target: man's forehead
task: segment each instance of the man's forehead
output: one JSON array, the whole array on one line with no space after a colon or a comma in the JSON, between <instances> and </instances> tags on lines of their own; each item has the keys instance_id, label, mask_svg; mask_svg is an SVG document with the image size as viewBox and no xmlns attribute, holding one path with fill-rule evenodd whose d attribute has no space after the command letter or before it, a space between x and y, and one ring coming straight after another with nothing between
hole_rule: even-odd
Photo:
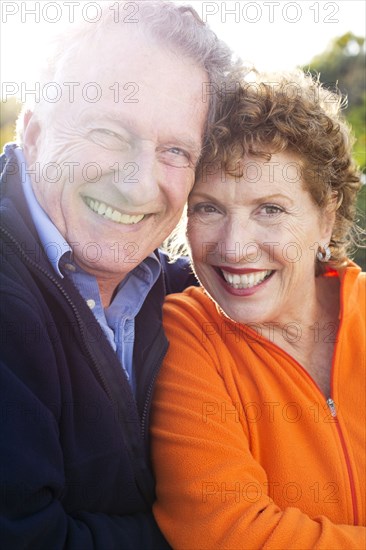
<instances>
[{"instance_id":1,"label":"man's forehead","mask_svg":"<svg viewBox=\"0 0 366 550\"><path fill-rule=\"evenodd\" d=\"M201 71L200 87L209 80L206 72L197 62L186 55L182 55L177 49L156 40L149 33L145 34L139 32L137 28L131 29L125 25L121 28L111 29L108 39L98 33L94 34L90 33L80 44L80 46L74 54L63 58L57 71L57 81L64 82L68 80L83 83L105 81L112 87L117 81L132 92L133 85L140 88L147 87L151 88L152 93L158 92L164 95L166 84L162 86L160 82L160 76L165 74L167 65L173 79L175 73L185 66L187 72L192 69ZM193 78L187 79L187 85L193 82ZM179 93L174 99L179 103ZM169 95L169 89L165 92Z\"/></svg>"},{"instance_id":2,"label":"man's forehead","mask_svg":"<svg viewBox=\"0 0 366 550\"><path fill-rule=\"evenodd\" d=\"M93 75L103 74L104 69L108 70L112 67L117 70L122 61L126 61L137 56L142 49L153 47L155 42L149 33L145 34L139 32L138 27L130 27L127 25L114 25L112 24L107 34L98 32L97 28L86 33L69 45L65 43L65 55L61 55L59 59L59 65L56 69L56 73L71 76L75 79L79 76L82 81L84 75ZM127 49L129 53L127 58L125 53Z\"/></svg>"}]
</instances>

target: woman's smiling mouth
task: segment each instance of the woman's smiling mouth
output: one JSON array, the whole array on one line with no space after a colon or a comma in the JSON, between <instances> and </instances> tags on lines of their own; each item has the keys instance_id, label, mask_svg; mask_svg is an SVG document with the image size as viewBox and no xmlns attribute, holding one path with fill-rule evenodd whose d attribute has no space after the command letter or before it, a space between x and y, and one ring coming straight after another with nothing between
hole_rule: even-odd
<instances>
[{"instance_id":1,"label":"woman's smiling mouth","mask_svg":"<svg viewBox=\"0 0 366 550\"><path fill-rule=\"evenodd\" d=\"M228 285L235 289L248 289L257 286L270 277L274 271L270 270L256 271L249 271L246 273L228 271L223 268L218 268L219 271Z\"/></svg>"}]
</instances>

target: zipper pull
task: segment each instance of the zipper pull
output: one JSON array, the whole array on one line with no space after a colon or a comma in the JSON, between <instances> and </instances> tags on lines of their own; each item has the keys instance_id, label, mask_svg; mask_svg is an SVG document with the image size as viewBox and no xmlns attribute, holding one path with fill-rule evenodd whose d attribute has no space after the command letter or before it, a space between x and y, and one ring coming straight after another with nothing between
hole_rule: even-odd
<instances>
[{"instance_id":1,"label":"zipper pull","mask_svg":"<svg viewBox=\"0 0 366 550\"><path fill-rule=\"evenodd\" d=\"M328 398L326 402L331 412L332 417L336 417L337 415L336 406L334 400L330 398Z\"/></svg>"}]
</instances>

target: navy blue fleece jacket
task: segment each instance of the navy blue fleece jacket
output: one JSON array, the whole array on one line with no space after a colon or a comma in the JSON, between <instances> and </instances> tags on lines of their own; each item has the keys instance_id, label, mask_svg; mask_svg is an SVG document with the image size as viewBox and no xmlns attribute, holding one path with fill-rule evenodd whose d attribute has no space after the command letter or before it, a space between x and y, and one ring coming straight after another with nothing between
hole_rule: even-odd
<instances>
[{"instance_id":1,"label":"navy blue fleece jacket","mask_svg":"<svg viewBox=\"0 0 366 550\"><path fill-rule=\"evenodd\" d=\"M77 550L100 549L164 549L169 547L153 519L151 508L154 498L154 483L149 464L148 426L150 405L155 378L168 345L161 323L161 307L166 293L179 291L195 282L188 266L182 263L169 265L163 255L158 253L164 270L148 296L136 320L134 359L138 388L135 400L120 364L95 318L70 280L57 278L43 253L28 211L15 165L1 156L1 225L0 232L1 254L1 323L0 327L1 349L0 379L1 405L0 428L0 546L3 550L34 549L55 550L64 548Z\"/></svg>"}]
</instances>

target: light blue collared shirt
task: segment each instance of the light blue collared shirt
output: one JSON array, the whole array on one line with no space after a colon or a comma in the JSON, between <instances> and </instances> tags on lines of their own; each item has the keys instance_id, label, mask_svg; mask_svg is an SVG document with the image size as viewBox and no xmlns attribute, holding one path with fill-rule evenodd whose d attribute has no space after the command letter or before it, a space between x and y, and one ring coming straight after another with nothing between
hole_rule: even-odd
<instances>
[{"instance_id":1,"label":"light blue collared shirt","mask_svg":"<svg viewBox=\"0 0 366 550\"><path fill-rule=\"evenodd\" d=\"M112 302L107 308L103 308L98 285L96 277L82 270L74 261L71 248L36 199L27 169L26 161L21 148L9 144L5 148L5 154L9 157L15 155L18 162L24 192L30 212L44 251L57 275L62 278L66 275L71 279L100 324L111 346L116 353L119 360L134 391L136 384L133 369L133 348L135 336L135 318L139 312L147 295L160 275L161 266L156 256L152 254L130 272L119 285Z\"/></svg>"}]
</instances>

